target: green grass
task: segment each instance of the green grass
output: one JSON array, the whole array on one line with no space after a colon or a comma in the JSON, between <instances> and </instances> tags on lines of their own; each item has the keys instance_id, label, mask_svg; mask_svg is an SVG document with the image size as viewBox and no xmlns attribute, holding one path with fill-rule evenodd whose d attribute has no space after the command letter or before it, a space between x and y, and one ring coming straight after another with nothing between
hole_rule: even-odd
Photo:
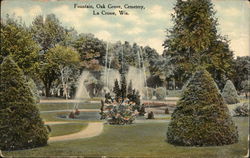
<instances>
[{"instance_id":1,"label":"green grass","mask_svg":"<svg viewBox=\"0 0 250 158\"><path fill-rule=\"evenodd\" d=\"M165 141L167 128L168 123L140 123L131 125L119 126L105 125L104 132L100 135L96 137L71 141L57 142L49 144L48 146L26 150L7 152L3 152L4 155L9 156L42 156L68 156L72 155L77 156L136 156L146 156L151 157L156 156L167 157L180 158L184 157L201 158L216 158L216 157L220 158L225 157L230 158L237 157L241 157L247 153L247 147L248 123L248 118L233 118L238 127L240 138L239 143L231 145L220 146L210 147L186 147L176 146L169 144Z\"/></svg>"},{"instance_id":2,"label":"green grass","mask_svg":"<svg viewBox=\"0 0 250 158\"><path fill-rule=\"evenodd\" d=\"M78 132L87 127L87 124L79 123L68 123L66 124L58 124L50 125L51 129L50 137L51 135L51 137L65 135L74 133Z\"/></svg>"},{"instance_id":3,"label":"green grass","mask_svg":"<svg viewBox=\"0 0 250 158\"><path fill-rule=\"evenodd\" d=\"M41 104L37 104L38 109L41 111L59 110L72 109L73 109L74 105L74 103L41 103L43 104L39 103ZM82 103L80 104L79 105L79 109L98 109L100 108L100 104L96 103Z\"/></svg>"}]
</instances>

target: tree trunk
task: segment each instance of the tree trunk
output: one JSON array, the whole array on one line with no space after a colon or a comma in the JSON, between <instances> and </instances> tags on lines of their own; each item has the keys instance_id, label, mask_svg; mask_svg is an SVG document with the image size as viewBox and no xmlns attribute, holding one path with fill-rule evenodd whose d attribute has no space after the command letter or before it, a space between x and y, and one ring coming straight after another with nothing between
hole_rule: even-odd
<instances>
[{"instance_id":1,"label":"tree trunk","mask_svg":"<svg viewBox=\"0 0 250 158\"><path fill-rule=\"evenodd\" d=\"M176 88L175 78L173 78L173 90L177 89Z\"/></svg>"},{"instance_id":2,"label":"tree trunk","mask_svg":"<svg viewBox=\"0 0 250 158\"><path fill-rule=\"evenodd\" d=\"M46 97L50 97L50 87L47 83L45 86L45 95Z\"/></svg>"}]
</instances>

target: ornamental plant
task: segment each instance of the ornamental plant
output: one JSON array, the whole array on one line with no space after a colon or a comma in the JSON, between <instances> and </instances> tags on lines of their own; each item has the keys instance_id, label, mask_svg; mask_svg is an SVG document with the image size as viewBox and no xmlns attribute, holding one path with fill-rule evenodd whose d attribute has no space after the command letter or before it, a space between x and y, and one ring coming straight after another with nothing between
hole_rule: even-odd
<instances>
[{"instance_id":1,"label":"ornamental plant","mask_svg":"<svg viewBox=\"0 0 250 158\"><path fill-rule=\"evenodd\" d=\"M239 103L239 98L237 92L233 83L231 82L233 81L228 80L226 83L226 84L223 90L222 95L224 99L227 104L234 104Z\"/></svg>"},{"instance_id":2,"label":"ornamental plant","mask_svg":"<svg viewBox=\"0 0 250 158\"><path fill-rule=\"evenodd\" d=\"M46 145L48 138L48 132L44 125L42 119L40 118L39 111L35 105L35 101L28 83L26 83L24 75L22 71L17 65L10 57L6 57L0 67L0 74L1 78L0 87L0 150L12 150L32 148Z\"/></svg>"},{"instance_id":3,"label":"ornamental plant","mask_svg":"<svg viewBox=\"0 0 250 158\"><path fill-rule=\"evenodd\" d=\"M168 127L167 136L167 142L175 145L188 146L216 146L221 145L232 144L238 142L238 133L237 128L232 120L227 107L224 102L222 97L216 85L211 76L207 71L203 69L199 69L192 77L184 91L180 99L177 104L176 108L172 114L171 122Z\"/></svg>"}]
</instances>

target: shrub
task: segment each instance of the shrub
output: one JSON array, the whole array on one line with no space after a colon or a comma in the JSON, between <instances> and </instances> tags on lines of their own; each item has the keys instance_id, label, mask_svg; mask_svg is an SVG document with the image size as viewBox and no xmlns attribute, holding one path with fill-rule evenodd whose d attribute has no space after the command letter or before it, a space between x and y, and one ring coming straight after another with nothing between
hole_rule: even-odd
<instances>
[{"instance_id":1,"label":"shrub","mask_svg":"<svg viewBox=\"0 0 250 158\"><path fill-rule=\"evenodd\" d=\"M121 125L128 124L132 124L135 119L135 113L134 113L132 105L126 104L116 104L112 105L113 104L104 106L104 110L100 112L101 116L101 119L106 119L109 124L117 124Z\"/></svg>"},{"instance_id":2,"label":"shrub","mask_svg":"<svg viewBox=\"0 0 250 158\"><path fill-rule=\"evenodd\" d=\"M0 67L0 74L1 78L0 87L0 132L0 149L5 150L11 150L24 149L42 146L47 144L48 137L48 133L44 124L42 120L39 115L39 111L35 105L34 99L28 83L25 82L25 78L22 71L17 65L10 57L6 57Z\"/></svg>"},{"instance_id":3,"label":"shrub","mask_svg":"<svg viewBox=\"0 0 250 158\"><path fill-rule=\"evenodd\" d=\"M74 112L70 112L69 116L68 117L72 119L76 118L75 117L75 113Z\"/></svg>"},{"instance_id":4,"label":"shrub","mask_svg":"<svg viewBox=\"0 0 250 158\"><path fill-rule=\"evenodd\" d=\"M156 97L158 100L162 100L165 99L166 95L166 89L162 87L160 87L156 89L155 93Z\"/></svg>"},{"instance_id":5,"label":"shrub","mask_svg":"<svg viewBox=\"0 0 250 158\"><path fill-rule=\"evenodd\" d=\"M237 98L239 98L236 90L234 85L233 84L229 79L226 83L226 84L223 90L222 95L224 99L227 104L232 104L239 103L239 99Z\"/></svg>"},{"instance_id":6,"label":"shrub","mask_svg":"<svg viewBox=\"0 0 250 158\"><path fill-rule=\"evenodd\" d=\"M172 114L171 122L168 127L167 136L167 141L172 144L178 145L189 146L202 146L221 145L230 144L238 142L238 133L237 128L232 120L231 116L229 115L229 111L223 100L223 99L216 86L216 85L211 76L206 70L200 69L193 75L191 79L177 104L176 108Z\"/></svg>"},{"instance_id":7,"label":"shrub","mask_svg":"<svg viewBox=\"0 0 250 158\"><path fill-rule=\"evenodd\" d=\"M152 111L148 113L148 115L147 119L154 119L154 113Z\"/></svg>"},{"instance_id":8,"label":"shrub","mask_svg":"<svg viewBox=\"0 0 250 158\"><path fill-rule=\"evenodd\" d=\"M167 107L165 110L165 114L169 114L169 109Z\"/></svg>"},{"instance_id":9,"label":"shrub","mask_svg":"<svg viewBox=\"0 0 250 158\"><path fill-rule=\"evenodd\" d=\"M244 103L243 104L238 106L234 109L235 115L236 116L246 117L249 116L249 105L247 104L250 104L246 102Z\"/></svg>"}]
</instances>

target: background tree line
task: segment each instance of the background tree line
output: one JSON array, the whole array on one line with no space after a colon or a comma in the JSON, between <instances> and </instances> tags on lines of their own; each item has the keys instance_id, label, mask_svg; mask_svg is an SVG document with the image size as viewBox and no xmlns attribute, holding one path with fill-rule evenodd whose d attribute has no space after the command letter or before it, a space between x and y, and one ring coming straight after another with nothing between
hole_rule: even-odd
<instances>
[{"instance_id":1,"label":"background tree line","mask_svg":"<svg viewBox=\"0 0 250 158\"><path fill-rule=\"evenodd\" d=\"M76 82L82 70L88 70L93 76L95 81L88 84L90 91L94 87L100 90L103 86L101 79L102 74L106 66L112 69L118 70L122 73L128 71L130 65L139 68L146 67L147 85L152 88L161 87L165 87L168 89L181 89L182 87L190 77L197 64L203 64L212 75L219 87L223 88L224 84L227 79L232 79L238 90L242 90L245 86L248 77L250 60L249 56L243 57L233 58L233 53L229 48L229 43L226 38L218 34L216 27L218 24L210 5L204 4L190 5L178 0L175 9L176 14L172 16L175 24L172 29L168 30L167 38L163 45L165 49L163 54L161 55L154 49L148 46L142 47L136 43L130 44L127 40L123 43L119 41L115 43L110 43L99 39L92 34L78 34L74 28L65 28L54 14L49 14L44 17L40 15L35 18L30 26L27 27L22 21L7 15L5 19L1 21L1 45L0 64L5 57L10 55L24 72L26 76L27 80L33 79L37 85L38 89L42 90L45 96L57 95L68 98L73 96L76 88ZM204 6L203 11L201 12L192 13L192 10L196 10L200 6ZM106 49L109 52L107 58L108 62L106 64ZM193 27L198 28L192 31Z\"/></svg>"}]
</instances>

